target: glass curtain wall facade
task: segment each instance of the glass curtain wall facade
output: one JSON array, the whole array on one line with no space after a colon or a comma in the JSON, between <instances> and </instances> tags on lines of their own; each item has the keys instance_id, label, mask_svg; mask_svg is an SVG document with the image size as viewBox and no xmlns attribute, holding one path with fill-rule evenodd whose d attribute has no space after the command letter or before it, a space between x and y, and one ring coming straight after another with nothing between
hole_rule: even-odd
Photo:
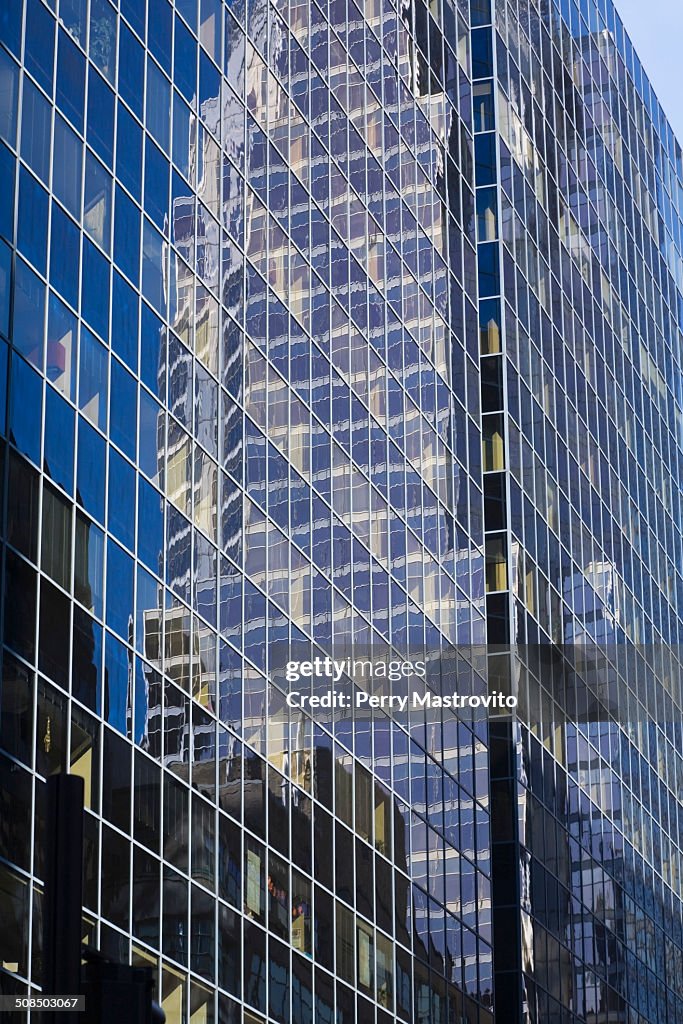
<instances>
[{"instance_id":1,"label":"glass curtain wall facade","mask_svg":"<svg viewBox=\"0 0 683 1024\"><path fill-rule=\"evenodd\" d=\"M495 1004L505 1021L679 1021L683 1013L681 902L681 665L681 400L683 159L681 152L612 3L498 0L488 26L473 27L471 39L475 137L487 602L500 602L488 619L488 643L511 641L513 658L497 670L516 687L525 710L516 724L491 723L490 742Z\"/></svg>"},{"instance_id":2,"label":"glass curtain wall facade","mask_svg":"<svg viewBox=\"0 0 683 1024\"><path fill-rule=\"evenodd\" d=\"M0 987L6 993L41 984L45 777L64 768L86 779L84 938L114 959L152 965L168 1021L368 1022L493 1019L487 734L457 721L400 725L387 716L325 725L286 714L283 694L269 681L269 661L278 644L385 643L404 654L486 639L469 5L237 0L13 1L0 12L1 316L4 606L0 779Z\"/></svg>"},{"instance_id":3,"label":"glass curtain wall facade","mask_svg":"<svg viewBox=\"0 0 683 1024\"><path fill-rule=\"evenodd\" d=\"M683 1020L680 833L681 693L677 648L683 603L681 524L682 155L611 4L509 0L367 0L174 0L16 0L0 10L0 442L3 589L0 753L0 992L25 992L40 985L46 776L67 769L85 778L84 939L115 959L153 966L167 1021L300 1024L665 1022ZM446 665L455 650L460 691L503 680L530 713L514 722L381 714L324 720L289 711L272 673L275 651L292 643L313 650L380 648ZM622 682L622 705L569 715L568 683L596 671L578 653L598 644Z\"/></svg>"}]
</instances>

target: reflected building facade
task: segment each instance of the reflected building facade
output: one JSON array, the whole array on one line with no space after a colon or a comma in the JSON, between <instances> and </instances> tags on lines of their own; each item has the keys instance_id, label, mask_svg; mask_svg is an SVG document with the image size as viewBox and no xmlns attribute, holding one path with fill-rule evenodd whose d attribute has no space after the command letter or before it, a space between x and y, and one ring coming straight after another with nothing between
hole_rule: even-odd
<instances>
[{"instance_id":1,"label":"reflected building facade","mask_svg":"<svg viewBox=\"0 0 683 1024\"><path fill-rule=\"evenodd\" d=\"M333 1024L676 1021L683 1017L680 848L680 681L675 660L682 596L680 544L681 369L680 152L611 4L528 0L366 0L145 0L21 0L0 13L0 396L3 568L0 710L0 920L0 992L23 993L40 986L45 777L60 769L82 774L86 787L83 939L110 957L150 966L170 1024ZM428 663L430 686L472 693L497 682L518 692L526 717L477 722L443 714L309 716L289 709L276 673L286 650L383 652ZM633 652L642 675L619 707L590 646Z\"/></svg>"},{"instance_id":2,"label":"reflected building facade","mask_svg":"<svg viewBox=\"0 0 683 1024\"><path fill-rule=\"evenodd\" d=\"M499 0L489 25L472 26L472 56L484 488L488 643L510 644L511 654L489 656L489 670L519 694L521 711L516 723L490 722L494 1001L506 1020L606 1022L676 1020L682 1013L680 804L683 763L680 758L681 512L681 152L613 5L609 3L516 3Z\"/></svg>"}]
</instances>

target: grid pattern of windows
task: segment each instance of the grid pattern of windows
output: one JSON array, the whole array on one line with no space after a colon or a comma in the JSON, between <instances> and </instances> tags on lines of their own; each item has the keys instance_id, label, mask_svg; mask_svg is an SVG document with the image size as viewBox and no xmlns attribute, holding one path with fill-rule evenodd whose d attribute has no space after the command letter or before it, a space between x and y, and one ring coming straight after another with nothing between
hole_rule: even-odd
<instances>
[{"instance_id":1,"label":"grid pattern of windows","mask_svg":"<svg viewBox=\"0 0 683 1024\"><path fill-rule=\"evenodd\" d=\"M681 754L681 474L683 469L680 425L683 157L611 3L499 1L471 36L474 113L476 175L488 638L515 644L519 693L530 723L508 731L498 727L492 745L494 935L518 917L516 948L494 941L496 1004L513 1003L518 1018L541 1022L678 1020L683 1012L680 815L683 773ZM593 681L610 697L591 705L569 699ZM551 643L565 646L563 659L537 647Z\"/></svg>"},{"instance_id":2,"label":"grid pattern of windows","mask_svg":"<svg viewBox=\"0 0 683 1024\"><path fill-rule=\"evenodd\" d=\"M0 502L3 592L0 703L0 921L0 992L27 992L41 983L46 776L64 768L85 778L84 939L115 959L152 966L167 1020L299 1024L492 1024L494 1016L532 1024L676 1022L683 1018L681 680L683 397L681 386L683 157L609 0L66 0L15 0L0 7ZM452 715L313 717L288 709L274 672L289 644L306 651L385 651L455 669L463 693L507 678L527 712L518 721L466 722ZM599 713L570 715L568 679L596 672L578 652L599 644L620 697Z\"/></svg>"},{"instance_id":3,"label":"grid pattern of windows","mask_svg":"<svg viewBox=\"0 0 683 1024\"><path fill-rule=\"evenodd\" d=\"M16 924L0 959L0 989L19 992L40 983L45 776L64 767L86 778L85 938L114 958L153 965L167 1020L274 1021L493 1021L487 731L450 720L320 722L287 713L269 664L279 643L387 645L403 655L486 641L469 5L377 2L166 0L19 0L2 8L0 60L0 335L4 574L0 800L17 811L0 815L0 917Z\"/></svg>"}]
</instances>

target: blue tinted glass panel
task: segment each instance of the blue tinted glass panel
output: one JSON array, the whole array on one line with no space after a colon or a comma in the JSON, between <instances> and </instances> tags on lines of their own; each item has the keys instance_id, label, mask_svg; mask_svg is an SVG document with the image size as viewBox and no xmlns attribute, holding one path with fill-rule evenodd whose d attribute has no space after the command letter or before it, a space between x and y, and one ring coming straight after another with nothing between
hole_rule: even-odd
<instances>
[{"instance_id":1,"label":"blue tinted glass panel","mask_svg":"<svg viewBox=\"0 0 683 1024\"><path fill-rule=\"evenodd\" d=\"M117 185L114 224L114 258L118 267L137 285L139 281L140 220L140 210L123 190Z\"/></svg>"},{"instance_id":2,"label":"blue tinted glass panel","mask_svg":"<svg viewBox=\"0 0 683 1024\"><path fill-rule=\"evenodd\" d=\"M125 108L119 104L118 111L117 138L117 176L139 202L141 200L142 166L142 130Z\"/></svg>"},{"instance_id":3,"label":"blue tinted glass panel","mask_svg":"<svg viewBox=\"0 0 683 1024\"><path fill-rule=\"evenodd\" d=\"M200 75L199 94L200 110L206 104L210 105L212 101L215 102L216 98L220 96L220 74L215 66L209 59L202 49L200 51Z\"/></svg>"},{"instance_id":4,"label":"blue tinted glass panel","mask_svg":"<svg viewBox=\"0 0 683 1024\"><path fill-rule=\"evenodd\" d=\"M79 351L79 407L88 417L93 424L102 430L106 430L107 420L108 372L108 351L87 328L82 327Z\"/></svg>"},{"instance_id":5,"label":"blue tinted glass panel","mask_svg":"<svg viewBox=\"0 0 683 1024\"><path fill-rule=\"evenodd\" d=\"M19 60L20 54L21 43L22 9L21 4L15 3L4 3L0 9L0 37L6 45L15 55Z\"/></svg>"},{"instance_id":6,"label":"blue tinted glass panel","mask_svg":"<svg viewBox=\"0 0 683 1024\"><path fill-rule=\"evenodd\" d=\"M72 684L73 695L80 701L99 715L101 704L102 640L102 627L77 605L74 609L73 628Z\"/></svg>"},{"instance_id":7,"label":"blue tinted glass panel","mask_svg":"<svg viewBox=\"0 0 683 1024\"><path fill-rule=\"evenodd\" d=\"M167 0L149 0L148 7L148 46L163 68L170 73L171 59L172 9Z\"/></svg>"},{"instance_id":8,"label":"blue tinted glass panel","mask_svg":"<svg viewBox=\"0 0 683 1024\"><path fill-rule=\"evenodd\" d=\"M129 285L118 273L114 271L113 288L112 315L112 348L133 371L137 373L138 355L138 298Z\"/></svg>"},{"instance_id":9,"label":"blue tinted glass panel","mask_svg":"<svg viewBox=\"0 0 683 1024\"><path fill-rule=\"evenodd\" d=\"M165 332L161 321L143 302L142 307L140 377L151 391L163 398L165 397L165 370L163 362L165 355Z\"/></svg>"},{"instance_id":10,"label":"blue tinted glass panel","mask_svg":"<svg viewBox=\"0 0 683 1024\"><path fill-rule=\"evenodd\" d=\"M124 645L107 631L105 645L105 660L103 714L106 721L125 736L127 727L127 707L130 652Z\"/></svg>"},{"instance_id":11,"label":"blue tinted glass panel","mask_svg":"<svg viewBox=\"0 0 683 1024\"><path fill-rule=\"evenodd\" d=\"M145 39L145 5L140 3L139 0L121 0L121 11L129 23L143 40Z\"/></svg>"},{"instance_id":12,"label":"blue tinted glass panel","mask_svg":"<svg viewBox=\"0 0 683 1024\"><path fill-rule=\"evenodd\" d=\"M0 191L0 234L9 241L13 240L14 205L15 187L15 160L11 152L4 144L0 143L0 179L3 183L3 187Z\"/></svg>"},{"instance_id":13,"label":"blue tinted glass panel","mask_svg":"<svg viewBox=\"0 0 683 1024\"><path fill-rule=\"evenodd\" d=\"M10 438L17 448L35 463L40 465L40 441L42 398L42 384L40 376L22 359L15 354L11 360L10 415L9 430Z\"/></svg>"},{"instance_id":14,"label":"blue tinted glass panel","mask_svg":"<svg viewBox=\"0 0 683 1024\"><path fill-rule=\"evenodd\" d=\"M113 84L115 80L116 62L116 12L107 0L90 0L90 45L89 50L91 58L107 79Z\"/></svg>"},{"instance_id":15,"label":"blue tinted glass panel","mask_svg":"<svg viewBox=\"0 0 683 1024\"><path fill-rule=\"evenodd\" d=\"M22 169L19 181L18 244L21 251L42 274L46 273L47 250L47 232L48 198L47 193L27 171Z\"/></svg>"},{"instance_id":16,"label":"blue tinted glass panel","mask_svg":"<svg viewBox=\"0 0 683 1024\"><path fill-rule=\"evenodd\" d=\"M60 0L59 7L59 15L60 19L73 37L83 46L85 46L86 34L86 10L87 4L86 0Z\"/></svg>"},{"instance_id":17,"label":"blue tinted glass panel","mask_svg":"<svg viewBox=\"0 0 683 1024\"><path fill-rule=\"evenodd\" d=\"M47 349L46 369L48 378L68 398L75 400L75 388L77 361L76 354L77 322L75 317L57 297L54 293L50 293L48 316Z\"/></svg>"},{"instance_id":18,"label":"blue tinted glass panel","mask_svg":"<svg viewBox=\"0 0 683 1024\"><path fill-rule=\"evenodd\" d=\"M9 338L10 313L12 251L3 241L0 245L0 332L4 337Z\"/></svg>"},{"instance_id":19,"label":"blue tinted glass panel","mask_svg":"<svg viewBox=\"0 0 683 1024\"><path fill-rule=\"evenodd\" d=\"M170 84L163 74L149 58L147 64L147 103L146 107L147 121L147 127L163 150L168 152L169 146L170 124ZM166 0L161 1L166 5Z\"/></svg>"},{"instance_id":20,"label":"blue tinted glass panel","mask_svg":"<svg viewBox=\"0 0 683 1024\"><path fill-rule=\"evenodd\" d=\"M14 346L38 366L42 366L45 315L45 285L29 267L21 260L17 260L15 267L14 298L12 339Z\"/></svg>"},{"instance_id":21,"label":"blue tinted glass panel","mask_svg":"<svg viewBox=\"0 0 683 1024\"><path fill-rule=\"evenodd\" d=\"M70 495L73 491L74 473L74 409L52 388L47 386L46 393L44 460L45 469L52 479L66 490Z\"/></svg>"},{"instance_id":22,"label":"blue tinted glass panel","mask_svg":"<svg viewBox=\"0 0 683 1024\"><path fill-rule=\"evenodd\" d=\"M104 573L104 534L95 524L77 510L76 519L76 535L74 585L75 598L97 616L101 618L103 607Z\"/></svg>"},{"instance_id":23,"label":"blue tinted glass panel","mask_svg":"<svg viewBox=\"0 0 683 1024\"><path fill-rule=\"evenodd\" d=\"M180 19L176 18L174 49L174 82L191 105L194 101L197 91L197 42Z\"/></svg>"},{"instance_id":24,"label":"blue tinted glass panel","mask_svg":"<svg viewBox=\"0 0 683 1024\"><path fill-rule=\"evenodd\" d=\"M82 154L83 148L82 143L61 116L57 114L55 120L55 142L53 158L53 192L74 217L80 220L81 207Z\"/></svg>"},{"instance_id":25,"label":"blue tinted glass panel","mask_svg":"<svg viewBox=\"0 0 683 1024\"><path fill-rule=\"evenodd\" d=\"M109 263L88 239L84 239L83 252L82 315L103 338L108 337L109 307Z\"/></svg>"},{"instance_id":26,"label":"blue tinted glass panel","mask_svg":"<svg viewBox=\"0 0 683 1024\"><path fill-rule=\"evenodd\" d=\"M29 80L25 78L22 108L21 154L24 159L46 185L48 183L51 146L51 108L47 100Z\"/></svg>"},{"instance_id":27,"label":"blue tinted glass panel","mask_svg":"<svg viewBox=\"0 0 683 1024\"><path fill-rule=\"evenodd\" d=\"M72 306L77 307L78 303L79 271L80 267L80 232L74 223L57 205L53 205L51 228L51 283Z\"/></svg>"},{"instance_id":28,"label":"blue tinted glass panel","mask_svg":"<svg viewBox=\"0 0 683 1024\"><path fill-rule=\"evenodd\" d=\"M111 438L131 459L135 458L137 431L137 385L135 380L115 358L111 360L110 407L110 422L109 426Z\"/></svg>"},{"instance_id":29,"label":"blue tinted glass panel","mask_svg":"<svg viewBox=\"0 0 683 1024\"><path fill-rule=\"evenodd\" d=\"M83 132L85 83L85 59L66 33L60 27L57 66L57 89L56 96L58 105L61 110L79 132Z\"/></svg>"},{"instance_id":30,"label":"blue tinted glass panel","mask_svg":"<svg viewBox=\"0 0 683 1024\"><path fill-rule=\"evenodd\" d=\"M84 215L83 219L85 229L104 251L110 252L111 237L112 178L102 164L87 151L86 158L86 169L84 203Z\"/></svg>"},{"instance_id":31,"label":"blue tinted glass panel","mask_svg":"<svg viewBox=\"0 0 683 1024\"><path fill-rule=\"evenodd\" d=\"M196 34L197 28L197 0L177 0L175 5L177 10L187 22Z\"/></svg>"},{"instance_id":32,"label":"blue tinted glass panel","mask_svg":"<svg viewBox=\"0 0 683 1024\"><path fill-rule=\"evenodd\" d=\"M14 148L16 141L17 115L17 107L19 72L18 66L5 51L0 49L0 79L3 84L3 102L0 106L0 138L5 140Z\"/></svg>"},{"instance_id":33,"label":"blue tinted glass panel","mask_svg":"<svg viewBox=\"0 0 683 1024\"><path fill-rule=\"evenodd\" d=\"M130 549L134 550L135 534L135 472L131 465L110 446L109 450L108 515L108 528L118 539Z\"/></svg>"},{"instance_id":34,"label":"blue tinted glass panel","mask_svg":"<svg viewBox=\"0 0 683 1024\"><path fill-rule=\"evenodd\" d=\"M104 522L105 445L104 440L83 417L78 417L77 495L78 503L97 520Z\"/></svg>"},{"instance_id":35,"label":"blue tinted glass panel","mask_svg":"<svg viewBox=\"0 0 683 1024\"><path fill-rule=\"evenodd\" d=\"M126 26L122 22L119 43L119 75L118 86L120 94L138 117L142 117L143 103L144 52L138 41Z\"/></svg>"},{"instance_id":36,"label":"blue tinted glass panel","mask_svg":"<svg viewBox=\"0 0 683 1024\"><path fill-rule=\"evenodd\" d=\"M55 20L44 5L38 0L28 0L26 14L25 59L26 66L46 92L51 96L53 75Z\"/></svg>"},{"instance_id":37,"label":"blue tinted glass panel","mask_svg":"<svg viewBox=\"0 0 683 1024\"><path fill-rule=\"evenodd\" d=\"M495 184L496 180L496 137L494 133L476 136L475 142L476 178L477 186Z\"/></svg>"},{"instance_id":38,"label":"blue tinted glass panel","mask_svg":"<svg viewBox=\"0 0 683 1024\"><path fill-rule=\"evenodd\" d=\"M138 477L138 557L153 571L158 575L163 575L163 549L164 537L163 500L157 491L141 477Z\"/></svg>"},{"instance_id":39,"label":"blue tinted glass panel","mask_svg":"<svg viewBox=\"0 0 683 1024\"><path fill-rule=\"evenodd\" d=\"M116 631L121 637L128 638L129 634L129 621L133 608L133 562L129 555L117 544L110 539L107 544L106 622L108 626Z\"/></svg>"},{"instance_id":40,"label":"blue tinted glass panel","mask_svg":"<svg viewBox=\"0 0 683 1024\"><path fill-rule=\"evenodd\" d=\"M0 434L5 435L6 431L7 403L9 346L4 342L0 341Z\"/></svg>"},{"instance_id":41,"label":"blue tinted glass panel","mask_svg":"<svg viewBox=\"0 0 683 1024\"><path fill-rule=\"evenodd\" d=\"M169 164L167 159L152 142L148 139L145 155L145 210L152 218L160 230L164 230L168 219L169 197Z\"/></svg>"},{"instance_id":42,"label":"blue tinted glass panel","mask_svg":"<svg viewBox=\"0 0 683 1024\"><path fill-rule=\"evenodd\" d=\"M499 271L499 247L496 243L479 244L478 255L479 283L479 292L482 297L489 297L497 294L500 290Z\"/></svg>"},{"instance_id":43,"label":"blue tinted glass panel","mask_svg":"<svg viewBox=\"0 0 683 1024\"><path fill-rule=\"evenodd\" d=\"M112 167L113 155L114 129L114 94L103 79L95 71L90 72L88 87L88 142L109 167Z\"/></svg>"},{"instance_id":44,"label":"blue tinted glass panel","mask_svg":"<svg viewBox=\"0 0 683 1024\"><path fill-rule=\"evenodd\" d=\"M156 479L159 470L160 452L160 444L158 434L160 423L163 432L163 414L161 408L148 392L140 388L140 412L138 460L141 470L152 479Z\"/></svg>"},{"instance_id":45,"label":"blue tinted glass panel","mask_svg":"<svg viewBox=\"0 0 683 1024\"><path fill-rule=\"evenodd\" d=\"M142 293L158 313L164 316L166 312L166 291L164 277L164 272L166 268L163 251L163 238L146 219L143 228L142 273ZM145 337L144 341L150 340Z\"/></svg>"}]
</instances>

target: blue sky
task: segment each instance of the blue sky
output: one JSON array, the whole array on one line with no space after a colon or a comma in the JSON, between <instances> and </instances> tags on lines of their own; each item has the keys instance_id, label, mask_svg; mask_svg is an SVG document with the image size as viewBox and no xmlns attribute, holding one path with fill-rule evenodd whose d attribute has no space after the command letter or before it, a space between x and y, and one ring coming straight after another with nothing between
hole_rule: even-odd
<instances>
[{"instance_id":1,"label":"blue sky","mask_svg":"<svg viewBox=\"0 0 683 1024\"><path fill-rule=\"evenodd\" d=\"M679 0L615 0L616 7L679 142L683 145L683 59L681 51L681 41L683 37L683 3Z\"/></svg>"}]
</instances>

